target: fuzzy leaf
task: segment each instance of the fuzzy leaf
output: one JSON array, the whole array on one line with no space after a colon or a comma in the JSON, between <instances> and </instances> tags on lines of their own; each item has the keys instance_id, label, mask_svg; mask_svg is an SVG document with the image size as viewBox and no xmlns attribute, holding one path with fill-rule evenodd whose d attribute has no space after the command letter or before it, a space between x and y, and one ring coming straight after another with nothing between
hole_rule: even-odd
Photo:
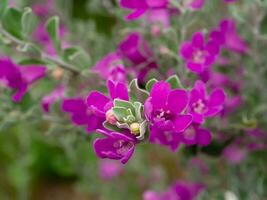
<instances>
[{"instance_id":1,"label":"fuzzy leaf","mask_svg":"<svg viewBox=\"0 0 267 200\"><path fill-rule=\"evenodd\" d=\"M1 0L0 3L0 19L1 19L3 15L7 8L8 2L8 0Z\"/></svg>"},{"instance_id":2,"label":"fuzzy leaf","mask_svg":"<svg viewBox=\"0 0 267 200\"><path fill-rule=\"evenodd\" d=\"M20 40L23 40L22 27L21 21L22 15L22 13L18 10L14 8L8 8L5 12L3 16L2 23L4 29L10 34L14 37Z\"/></svg>"},{"instance_id":3,"label":"fuzzy leaf","mask_svg":"<svg viewBox=\"0 0 267 200\"><path fill-rule=\"evenodd\" d=\"M146 90L150 92L153 86L157 81L158 83L158 80L154 78L152 79L150 79L147 83L145 87L146 87Z\"/></svg>"},{"instance_id":4,"label":"fuzzy leaf","mask_svg":"<svg viewBox=\"0 0 267 200\"><path fill-rule=\"evenodd\" d=\"M180 88L184 88L183 87L178 76L177 75L173 75L169 77L166 81L167 82L170 84L172 89Z\"/></svg>"},{"instance_id":5,"label":"fuzzy leaf","mask_svg":"<svg viewBox=\"0 0 267 200\"><path fill-rule=\"evenodd\" d=\"M142 121L142 117L143 105L139 102L134 102L135 114L136 118L139 122Z\"/></svg>"},{"instance_id":6,"label":"fuzzy leaf","mask_svg":"<svg viewBox=\"0 0 267 200\"><path fill-rule=\"evenodd\" d=\"M107 128L106 129L118 132L121 130L115 125L113 125L109 123L106 121L103 123L103 127Z\"/></svg>"},{"instance_id":7,"label":"fuzzy leaf","mask_svg":"<svg viewBox=\"0 0 267 200\"><path fill-rule=\"evenodd\" d=\"M126 108L122 107L113 107L113 109L112 109L114 113L114 114L118 120L119 121L124 122L124 119L127 118L127 117L129 113Z\"/></svg>"},{"instance_id":8,"label":"fuzzy leaf","mask_svg":"<svg viewBox=\"0 0 267 200\"><path fill-rule=\"evenodd\" d=\"M114 102L114 106L117 107L122 107L128 109L130 109L133 115L135 115L135 109L132 103L124 100L119 99L115 99Z\"/></svg>"},{"instance_id":9,"label":"fuzzy leaf","mask_svg":"<svg viewBox=\"0 0 267 200\"><path fill-rule=\"evenodd\" d=\"M46 23L46 28L49 35L49 37L50 37L57 52L58 53L62 52L61 51L61 45L59 33L59 18L58 16L54 16L50 18L49 18Z\"/></svg>"},{"instance_id":10,"label":"fuzzy leaf","mask_svg":"<svg viewBox=\"0 0 267 200\"><path fill-rule=\"evenodd\" d=\"M24 33L27 38L27 36L29 37L31 33L32 33L36 26L38 22L38 19L37 18L32 11L32 9L28 7L27 6L24 10L24 11L22 15L21 21L23 33Z\"/></svg>"},{"instance_id":11,"label":"fuzzy leaf","mask_svg":"<svg viewBox=\"0 0 267 200\"><path fill-rule=\"evenodd\" d=\"M142 89L138 86L138 82L137 79L134 79L130 82L129 87L129 94L131 102L133 102L137 101L143 103L144 103L147 98L148 98L149 94L146 90Z\"/></svg>"}]
</instances>

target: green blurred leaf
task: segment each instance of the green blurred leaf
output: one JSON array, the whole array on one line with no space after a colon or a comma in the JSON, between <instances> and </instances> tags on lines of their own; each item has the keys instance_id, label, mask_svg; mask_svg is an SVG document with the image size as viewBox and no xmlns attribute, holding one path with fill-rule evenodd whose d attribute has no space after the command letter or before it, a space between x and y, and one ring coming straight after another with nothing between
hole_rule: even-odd
<instances>
[{"instance_id":1,"label":"green blurred leaf","mask_svg":"<svg viewBox=\"0 0 267 200\"><path fill-rule=\"evenodd\" d=\"M23 9L25 10L24 11L22 15L21 21L23 33L24 33L26 37L30 37L31 34L35 28L38 22L38 19L37 18L32 11L32 9L28 7L27 7Z\"/></svg>"},{"instance_id":2,"label":"green blurred leaf","mask_svg":"<svg viewBox=\"0 0 267 200\"><path fill-rule=\"evenodd\" d=\"M267 35L267 16L266 14L261 23L260 30L261 34Z\"/></svg>"},{"instance_id":3,"label":"green blurred leaf","mask_svg":"<svg viewBox=\"0 0 267 200\"><path fill-rule=\"evenodd\" d=\"M58 53L62 52L61 51L61 45L59 31L59 18L58 16L54 16L50 18L49 18L46 23L46 28L49 35L49 37L50 37L57 52Z\"/></svg>"},{"instance_id":4,"label":"green blurred leaf","mask_svg":"<svg viewBox=\"0 0 267 200\"><path fill-rule=\"evenodd\" d=\"M1 0L0 3L0 19L1 19L6 9L8 4L8 0Z\"/></svg>"},{"instance_id":5,"label":"green blurred leaf","mask_svg":"<svg viewBox=\"0 0 267 200\"><path fill-rule=\"evenodd\" d=\"M18 46L17 49L22 52L30 54L33 57L41 57L41 51L38 46L35 45L31 43L26 43L26 44L22 46Z\"/></svg>"},{"instance_id":6,"label":"green blurred leaf","mask_svg":"<svg viewBox=\"0 0 267 200\"><path fill-rule=\"evenodd\" d=\"M158 80L154 78L152 79L151 79L147 82L146 87L145 85L146 90L150 92L153 86Z\"/></svg>"},{"instance_id":7,"label":"green blurred leaf","mask_svg":"<svg viewBox=\"0 0 267 200\"><path fill-rule=\"evenodd\" d=\"M23 40L22 26L21 21L22 17L22 13L18 10L14 8L8 8L4 14L3 16L2 23L4 29L13 36L18 39Z\"/></svg>"},{"instance_id":8,"label":"green blurred leaf","mask_svg":"<svg viewBox=\"0 0 267 200\"><path fill-rule=\"evenodd\" d=\"M172 89L181 88L183 88L183 85L182 87L179 77L177 75L173 75L166 80L169 84L170 84Z\"/></svg>"},{"instance_id":9,"label":"green blurred leaf","mask_svg":"<svg viewBox=\"0 0 267 200\"><path fill-rule=\"evenodd\" d=\"M133 114L135 114L135 108L131 102L130 104L130 102L119 99L115 99L114 102L114 107L121 107L126 109L130 109Z\"/></svg>"},{"instance_id":10,"label":"green blurred leaf","mask_svg":"<svg viewBox=\"0 0 267 200\"><path fill-rule=\"evenodd\" d=\"M137 101L143 103L144 103L147 98L148 98L149 94L146 90L142 89L139 87L137 79L134 79L130 82L129 87L129 94L131 102L133 102Z\"/></svg>"}]
</instances>

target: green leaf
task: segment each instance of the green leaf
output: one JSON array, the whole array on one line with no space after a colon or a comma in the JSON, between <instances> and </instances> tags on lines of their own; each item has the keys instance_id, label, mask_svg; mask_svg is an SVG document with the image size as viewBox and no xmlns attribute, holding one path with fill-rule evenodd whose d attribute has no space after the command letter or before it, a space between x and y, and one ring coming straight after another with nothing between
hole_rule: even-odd
<instances>
[{"instance_id":1,"label":"green leaf","mask_svg":"<svg viewBox=\"0 0 267 200\"><path fill-rule=\"evenodd\" d=\"M150 92L153 86L157 81L158 83L158 80L154 78L152 79L151 79L147 82L146 87L145 85L146 90Z\"/></svg>"},{"instance_id":2,"label":"green leaf","mask_svg":"<svg viewBox=\"0 0 267 200\"><path fill-rule=\"evenodd\" d=\"M18 63L20 65L44 65L48 64L48 63L42 60L36 59L27 58L27 59L20 60Z\"/></svg>"},{"instance_id":3,"label":"green leaf","mask_svg":"<svg viewBox=\"0 0 267 200\"><path fill-rule=\"evenodd\" d=\"M23 33L24 33L26 37L29 37L31 33L32 33L36 26L38 22L38 19L37 18L32 11L32 9L28 7L24 8L24 11L22 15L21 21Z\"/></svg>"},{"instance_id":4,"label":"green leaf","mask_svg":"<svg viewBox=\"0 0 267 200\"><path fill-rule=\"evenodd\" d=\"M23 40L22 27L21 21L22 17L22 13L14 8L8 8L4 14L3 16L2 23L3 28L10 34L16 38L20 40Z\"/></svg>"},{"instance_id":5,"label":"green leaf","mask_svg":"<svg viewBox=\"0 0 267 200\"><path fill-rule=\"evenodd\" d=\"M8 0L1 0L0 3L0 19L1 19L3 15L7 8L8 2Z\"/></svg>"},{"instance_id":6,"label":"green leaf","mask_svg":"<svg viewBox=\"0 0 267 200\"><path fill-rule=\"evenodd\" d=\"M136 138L139 140L143 140L145 136L145 134L147 130L147 122L145 119L140 125L140 135Z\"/></svg>"},{"instance_id":7,"label":"green leaf","mask_svg":"<svg viewBox=\"0 0 267 200\"><path fill-rule=\"evenodd\" d=\"M89 56L83 49L79 48L70 48L64 51L64 57L68 59L67 62L69 62L73 65L80 69L87 69L90 64L90 58Z\"/></svg>"},{"instance_id":8,"label":"green leaf","mask_svg":"<svg viewBox=\"0 0 267 200\"><path fill-rule=\"evenodd\" d=\"M167 79L166 82L168 82L171 86L172 89L180 88L184 88L183 87L178 76L177 75L173 75Z\"/></svg>"},{"instance_id":9,"label":"green leaf","mask_svg":"<svg viewBox=\"0 0 267 200\"><path fill-rule=\"evenodd\" d=\"M103 125L106 129L119 132L120 131L122 131L115 125L113 125L109 123L106 121L103 123Z\"/></svg>"},{"instance_id":10,"label":"green leaf","mask_svg":"<svg viewBox=\"0 0 267 200\"><path fill-rule=\"evenodd\" d=\"M138 86L138 82L137 79L134 79L130 82L129 87L129 93L131 102L133 102L137 101L143 103L144 103L147 98L148 98L149 94L146 90L142 89Z\"/></svg>"},{"instance_id":11,"label":"green leaf","mask_svg":"<svg viewBox=\"0 0 267 200\"><path fill-rule=\"evenodd\" d=\"M61 52L61 45L59 31L59 18L58 16L54 16L50 18L49 18L46 23L46 28L49 35L58 54Z\"/></svg>"},{"instance_id":12,"label":"green leaf","mask_svg":"<svg viewBox=\"0 0 267 200\"><path fill-rule=\"evenodd\" d=\"M113 109L112 109L114 113L114 114L118 120L118 121L123 122L124 122L124 119L127 118L128 114L128 112L126 108L122 107L113 107Z\"/></svg>"},{"instance_id":13,"label":"green leaf","mask_svg":"<svg viewBox=\"0 0 267 200\"><path fill-rule=\"evenodd\" d=\"M142 117L143 105L139 102L134 102L135 114L136 117L138 121L139 122L143 120Z\"/></svg>"},{"instance_id":14,"label":"green leaf","mask_svg":"<svg viewBox=\"0 0 267 200\"><path fill-rule=\"evenodd\" d=\"M114 107L122 107L126 109L130 109L133 115L135 115L135 108L132 103L124 100L119 99L115 99L114 102Z\"/></svg>"},{"instance_id":15,"label":"green leaf","mask_svg":"<svg viewBox=\"0 0 267 200\"><path fill-rule=\"evenodd\" d=\"M267 35L267 16L266 14L261 23L260 29L261 33L262 34Z\"/></svg>"}]
</instances>

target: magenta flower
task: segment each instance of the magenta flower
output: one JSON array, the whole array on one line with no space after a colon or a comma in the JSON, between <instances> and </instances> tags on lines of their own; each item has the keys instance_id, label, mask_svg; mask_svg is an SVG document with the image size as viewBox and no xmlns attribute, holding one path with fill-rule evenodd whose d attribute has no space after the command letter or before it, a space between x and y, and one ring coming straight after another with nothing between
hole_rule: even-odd
<instances>
[{"instance_id":1,"label":"magenta flower","mask_svg":"<svg viewBox=\"0 0 267 200\"><path fill-rule=\"evenodd\" d=\"M186 4L187 7L193 10L198 10L202 9L202 8L204 5L206 1L207 0L188 0L190 1L186 0L187 3Z\"/></svg>"},{"instance_id":2,"label":"magenta flower","mask_svg":"<svg viewBox=\"0 0 267 200\"><path fill-rule=\"evenodd\" d=\"M225 100L225 94L223 90L221 89L217 89L213 90L209 96L206 93L206 88L205 84L201 81L196 81L196 82L193 89L191 90L190 94L189 113L192 114L194 122L200 124L204 123L206 117L212 117L219 113L223 108L223 107Z\"/></svg>"},{"instance_id":3,"label":"magenta flower","mask_svg":"<svg viewBox=\"0 0 267 200\"><path fill-rule=\"evenodd\" d=\"M187 41L181 44L180 53L182 57L185 61L187 66L192 72L199 73L203 72L205 69L214 63L219 52L219 48L218 44L214 41L210 40L206 43L205 44L205 39L203 34L200 32L196 32L193 36L191 41Z\"/></svg>"},{"instance_id":4,"label":"magenta flower","mask_svg":"<svg viewBox=\"0 0 267 200\"><path fill-rule=\"evenodd\" d=\"M134 0L120 0L120 5L124 8L134 11L124 18L127 20L133 20L137 19L146 13L147 11L159 9L166 9L169 3L169 0L142 0L138 1Z\"/></svg>"},{"instance_id":5,"label":"magenta flower","mask_svg":"<svg viewBox=\"0 0 267 200\"><path fill-rule=\"evenodd\" d=\"M191 124L192 120L192 116L184 113L185 110L188 104L188 93L184 90L178 89L172 90L170 85L167 82L161 81L154 84L149 97L146 101L144 107L144 111L146 118L150 124L150 141L169 146L174 152L177 148L179 143L180 138L178 133L183 131Z\"/></svg>"},{"instance_id":6,"label":"magenta flower","mask_svg":"<svg viewBox=\"0 0 267 200\"><path fill-rule=\"evenodd\" d=\"M209 145L211 141L212 137L212 136L209 130L208 129L200 128L198 124L194 124L194 123L188 127L183 133L182 131L182 137L181 142L188 146L193 145L198 145L203 147Z\"/></svg>"},{"instance_id":7,"label":"magenta flower","mask_svg":"<svg viewBox=\"0 0 267 200\"><path fill-rule=\"evenodd\" d=\"M200 183L190 183L183 181L177 181L176 183L171 186L168 190L164 192L160 192L152 191L151 190L147 191L143 194L143 200L172 200L170 199L179 200L192 200L196 198L203 190L204 189L204 185Z\"/></svg>"},{"instance_id":8,"label":"magenta flower","mask_svg":"<svg viewBox=\"0 0 267 200\"><path fill-rule=\"evenodd\" d=\"M245 41L238 35L236 25L234 20L230 19L225 19L221 21L219 27L211 32L210 35L210 37L222 46L233 51L240 53L247 53L248 49L248 47Z\"/></svg>"},{"instance_id":9,"label":"magenta flower","mask_svg":"<svg viewBox=\"0 0 267 200\"><path fill-rule=\"evenodd\" d=\"M106 136L106 138L99 138L94 141L94 149L97 156L103 159L107 158L115 160L120 160L123 164L127 163L133 154L135 149L135 145L137 144L137 140L134 135L133 135L128 131L123 132L125 133L111 132L110 132L102 130L97 131Z\"/></svg>"},{"instance_id":10,"label":"magenta flower","mask_svg":"<svg viewBox=\"0 0 267 200\"><path fill-rule=\"evenodd\" d=\"M39 79L43 78L45 75L46 71L46 67L40 66L34 66L32 65L23 67L15 64L8 58L0 58L0 81L4 86L12 89L16 91L12 98L14 102L18 102L22 100L22 98L28 90L30 85Z\"/></svg>"},{"instance_id":11,"label":"magenta flower","mask_svg":"<svg viewBox=\"0 0 267 200\"><path fill-rule=\"evenodd\" d=\"M100 160L99 165L99 172L102 179L107 180L111 180L117 177L122 173L123 169L123 165L117 161L111 160Z\"/></svg>"},{"instance_id":12,"label":"magenta flower","mask_svg":"<svg viewBox=\"0 0 267 200\"><path fill-rule=\"evenodd\" d=\"M109 80L108 79L107 84L107 85L109 92L110 97L108 97L101 93L97 91L92 91L88 96L86 102L87 100L87 105L95 116L101 121L104 122L105 120L111 124L115 124L116 123L116 119L114 115L113 113L112 115L113 100L115 99L119 99L128 101L129 99L127 86L125 84L121 83L114 83L113 81Z\"/></svg>"},{"instance_id":13,"label":"magenta flower","mask_svg":"<svg viewBox=\"0 0 267 200\"><path fill-rule=\"evenodd\" d=\"M121 82L125 83L126 81L126 71L124 66L122 62L122 60L118 54L119 53L114 52L107 55L96 63L96 64L93 68L89 69L96 72L105 80L107 80L109 79L115 82Z\"/></svg>"},{"instance_id":14,"label":"magenta flower","mask_svg":"<svg viewBox=\"0 0 267 200\"><path fill-rule=\"evenodd\" d=\"M65 92L65 87L63 85L59 85L59 86L55 88L52 92L44 97L43 96L42 103L42 107L45 112L50 112L50 108L51 104L52 104L59 100L64 98Z\"/></svg>"},{"instance_id":15,"label":"magenta flower","mask_svg":"<svg viewBox=\"0 0 267 200\"><path fill-rule=\"evenodd\" d=\"M97 129L98 128L102 128L102 122L104 119L101 120L101 118L94 115L90 109L89 110L84 99L76 97L77 98L68 98L63 100L62 106L62 110L65 112L70 114L73 124L79 126L87 126L87 130L89 133Z\"/></svg>"},{"instance_id":16,"label":"magenta flower","mask_svg":"<svg viewBox=\"0 0 267 200\"><path fill-rule=\"evenodd\" d=\"M229 3L237 2L239 0L224 0L224 2Z\"/></svg>"},{"instance_id":17,"label":"magenta flower","mask_svg":"<svg viewBox=\"0 0 267 200\"><path fill-rule=\"evenodd\" d=\"M52 11L50 10L53 9L53 0L47 0L43 3L38 3L34 4L32 8L34 13L38 16L41 17L46 17L50 15L48 14Z\"/></svg>"},{"instance_id":18,"label":"magenta flower","mask_svg":"<svg viewBox=\"0 0 267 200\"><path fill-rule=\"evenodd\" d=\"M128 62L130 66L129 68L132 68L135 72L138 78L138 80L143 81L149 71L153 69L157 68L157 65L154 58L154 55L148 44L145 40L139 33L135 32L134 32L130 34L119 44L118 52L120 56Z\"/></svg>"},{"instance_id":19,"label":"magenta flower","mask_svg":"<svg viewBox=\"0 0 267 200\"><path fill-rule=\"evenodd\" d=\"M223 156L229 163L234 165L239 164L243 161L245 160L247 153L246 149L242 148L239 144L235 143L233 143L225 148L223 152Z\"/></svg>"}]
</instances>

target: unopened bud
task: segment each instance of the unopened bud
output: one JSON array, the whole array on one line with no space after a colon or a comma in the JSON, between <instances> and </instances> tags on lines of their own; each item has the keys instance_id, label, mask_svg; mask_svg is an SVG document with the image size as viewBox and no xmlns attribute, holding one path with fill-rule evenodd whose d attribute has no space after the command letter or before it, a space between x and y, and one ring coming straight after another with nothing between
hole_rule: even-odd
<instances>
[{"instance_id":1,"label":"unopened bud","mask_svg":"<svg viewBox=\"0 0 267 200\"><path fill-rule=\"evenodd\" d=\"M130 126L130 130L132 134L136 135L140 134L140 124L135 122L136 123L132 123Z\"/></svg>"},{"instance_id":2,"label":"unopened bud","mask_svg":"<svg viewBox=\"0 0 267 200\"><path fill-rule=\"evenodd\" d=\"M117 120L116 116L114 114L113 110L111 109L107 111L106 114L106 121L111 124L114 125L116 124Z\"/></svg>"},{"instance_id":3,"label":"unopened bud","mask_svg":"<svg viewBox=\"0 0 267 200\"><path fill-rule=\"evenodd\" d=\"M64 73L64 70L62 68L58 67L57 68L53 70L52 75L52 76L55 80L59 80L63 77Z\"/></svg>"}]
</instances>

